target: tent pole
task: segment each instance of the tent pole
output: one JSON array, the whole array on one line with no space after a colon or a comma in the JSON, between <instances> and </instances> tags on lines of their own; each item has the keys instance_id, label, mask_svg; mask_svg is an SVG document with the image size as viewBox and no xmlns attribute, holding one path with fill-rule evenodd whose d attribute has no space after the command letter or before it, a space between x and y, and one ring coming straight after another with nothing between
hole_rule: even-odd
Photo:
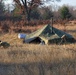
<instances>
[{"instance_id":1,"label":"tent pole","mask_svg":"<svg viewBox=\"0 0 76 75\"><path fill-rule=\"evenodd\" d=\"M51 19L51 24L52 28L51 33L53 33L53 16Z\"/></svg>"}]
</instances>

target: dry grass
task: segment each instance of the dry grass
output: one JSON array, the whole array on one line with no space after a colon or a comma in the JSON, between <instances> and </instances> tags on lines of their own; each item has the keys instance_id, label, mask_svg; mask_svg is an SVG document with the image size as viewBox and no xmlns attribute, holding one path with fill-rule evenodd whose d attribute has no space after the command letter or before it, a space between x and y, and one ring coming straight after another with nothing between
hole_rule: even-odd
<instances>
[{"instance_id":1,"label":"dry grass","mask_svg":"<svg viewBox=\"0 0 76 75\"><path fill-rule=\"evenodd\" d=\"M17 36L19 34L13 33L7 33L9 34L0 35L0 40L6 41L10 43L11 45L10 47L6 49L2 48L0 48L0 74L3 75L75 75L76 73L76 43L72 44L62 45L42 45L28 44L24 44L22 43L22 39L18 39ZM67 25L67 31L65 31L71 34L76 38L76 25L70 26ZM63 27L58 27L59 29ZM58 24L56 27L59 26Z\"/></svg>"}]
</instances>

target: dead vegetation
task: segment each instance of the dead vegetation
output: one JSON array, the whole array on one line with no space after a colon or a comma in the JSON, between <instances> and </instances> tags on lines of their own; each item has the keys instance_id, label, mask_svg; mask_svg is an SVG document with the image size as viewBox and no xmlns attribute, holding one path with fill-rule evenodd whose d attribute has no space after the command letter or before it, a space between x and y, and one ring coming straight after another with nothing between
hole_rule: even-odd
<instances>
[{"instance_id":1,"label":"dead vegetation","mask_svg":"<svg viewBox=\"0 0 76 75\"><path fill-rule=\"evenodd\" d=\"M66 74L67 75L75 75L76 71L76 44L62 45L49 45L51 46L46 45L40 46L42 45L27 44L23 44L25 45L13 45L7 49L1 49L0 52L0 58L1 56L0 63L0 73L3 75L14 75L12 74L17 75L26 75L24 74L29 75L51 75L49 74L54 75L62 75Z\"/></svg>"},{"instance_id":2,"label":"dead vegetation","mask_svg":"<svg viewBox=\"0 0 76 75\"><path fill-rule=\"evenodd\" d=\"M45 45L33 44L24 44L22 43L22 39L18 39L17 34L18 36L18 33L14 33L10 32L12 33L1 34L0 36L0 40L5 41L9 43L10 43L11 46L10 47L6 49L2 48L0 48L0 74L3 75L75 75L76 73L76 43L69 44L59 45L54 45L56 44L52 45L53 44L49 45ZM67 32L74 36L75 40L76 38L76 27L75 23L74 25L69 25L67 24L66 28L66 32ZM26 29L37 29L41 27L42 25L38 26L39 27L35 26L33 27L31 26L26 26ZM59 24L57 25L53 25L56 27L60 29L64 30L64 26Z\"/></svg>"}]
</instances>

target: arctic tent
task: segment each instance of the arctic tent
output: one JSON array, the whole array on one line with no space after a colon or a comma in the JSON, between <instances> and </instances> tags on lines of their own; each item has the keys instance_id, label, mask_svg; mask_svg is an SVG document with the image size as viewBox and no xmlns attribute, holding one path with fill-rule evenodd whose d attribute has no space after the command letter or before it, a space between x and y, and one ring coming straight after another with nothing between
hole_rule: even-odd
<instances>
[{"instance_id":1,"label":"arctic tent","mask_svg":"<svg viewBox=\"0 0 76 75\"><path fill-rule=\"evenodd\" d=\"M39 29L36 31L26 36L26 38L24 40L25 43L41 43L42 40L45 44L56 43L60 43L69 42L73 42L74 40L73 36L65 32L53 27L52 26L48 24L49 25L45 25L43 28Z\"/></svg>"}]
</instances>

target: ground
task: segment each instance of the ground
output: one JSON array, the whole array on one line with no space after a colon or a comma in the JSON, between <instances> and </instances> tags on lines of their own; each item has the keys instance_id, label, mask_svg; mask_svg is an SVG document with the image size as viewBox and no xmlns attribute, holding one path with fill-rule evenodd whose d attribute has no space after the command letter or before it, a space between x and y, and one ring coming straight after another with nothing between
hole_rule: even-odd
<instances>
[{"instance_id":1,"label":"ground","mask_svg":"<svg viewBox=\"0 0 76 75\"><path fill-rule=\"evenodd\" d=\"M23 44L22 40L24 39L18 39L18 33L8 33L6 34L1 34L0 36L0 40L5 41L9 43L10 43L11 46L10 47L6 49L2 48L0 48L0 74L3 75L75 75L76 73L76 43L60 45L54 45L56 44L47 45L27 44ZM76 40L76 26L74 23L73 25L67 24L66 28L66 32L70 33ZM53 25L56 27L62 30L64 30L64 26L58 25Z\"/></svg>"}]
</instances>

